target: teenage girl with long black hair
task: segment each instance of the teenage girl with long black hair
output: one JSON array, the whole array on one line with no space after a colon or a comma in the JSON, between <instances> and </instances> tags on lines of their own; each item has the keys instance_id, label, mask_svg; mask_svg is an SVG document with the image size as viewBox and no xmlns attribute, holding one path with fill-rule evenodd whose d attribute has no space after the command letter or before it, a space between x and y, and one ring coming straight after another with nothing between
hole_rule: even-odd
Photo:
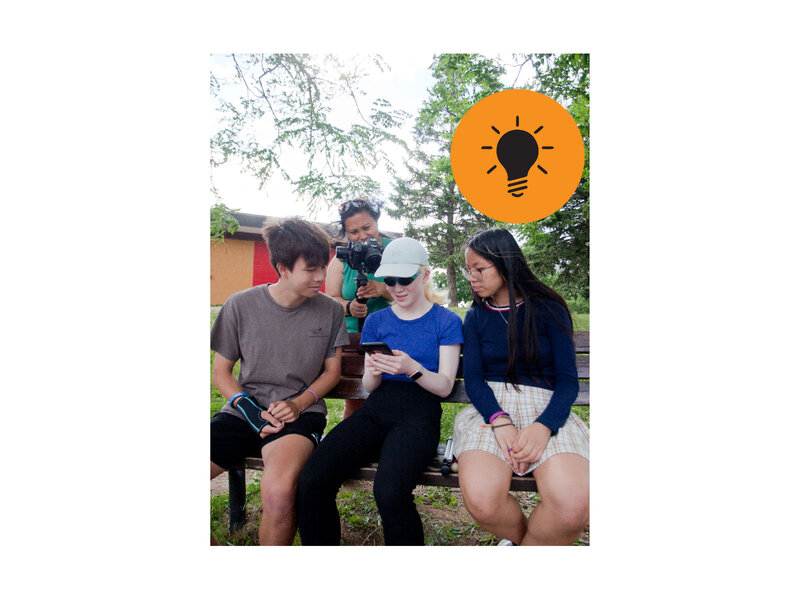
<instances>
[{"instance_id":1,"label":"teenage girl with long black hair","mask_svg":"<svg viewBox=\"0 0 800 600\"><path fill-rule=\"evenodd\" d=\"M465 254L467 274L475 299L464 320L464 382L472 405L458 414L454 424L454 451L458 461L460 486L467 509L482 527L504 540L500 544L527 545L568 545L578 538L589 519L589 432L585 424L570 410L579 392L570 312L563 298L533 275L515 239L506 229L495 228L476 233L468 242ZM512 471L518 474L533 473L542 500L527 518L509 491Z\"/></svg>"}]
</instances>

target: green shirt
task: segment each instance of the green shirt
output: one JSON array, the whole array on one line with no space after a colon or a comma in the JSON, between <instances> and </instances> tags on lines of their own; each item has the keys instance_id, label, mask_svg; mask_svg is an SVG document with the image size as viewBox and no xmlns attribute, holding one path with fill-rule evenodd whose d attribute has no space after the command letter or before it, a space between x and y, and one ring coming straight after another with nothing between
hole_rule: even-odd
<instances>
[{"instance_id":1,"label":"green shirt","mask_svg":"<svg viewBox=\"0 0 800 600\"><path fill-rule=\"evenodd\" d=\"M347 300L354 300L356 292L356 280L358 272L350 267L347 263L343 263L343 268L342 297ZM389 301L382 297L370 298L367 302L368 314L389 306ZM347 332L358 332L358 319L349 315L346 319ZM383 277L376 278L373 273L367 275L368 280L376 280L383 283ZM382 237L384 249L392 240L386 237Z\"/></svg>"}]
</instances>

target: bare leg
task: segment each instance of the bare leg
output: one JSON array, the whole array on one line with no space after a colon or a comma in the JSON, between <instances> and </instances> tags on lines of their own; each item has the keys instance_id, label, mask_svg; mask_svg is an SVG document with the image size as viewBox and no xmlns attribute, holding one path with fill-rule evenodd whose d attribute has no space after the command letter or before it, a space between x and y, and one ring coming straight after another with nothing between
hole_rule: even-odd
<instances>
[{"instance_id":1,"label":"bare leg","mask_svg":"<svg viewBox=\"0 0 800 600\"><path fill-rule=\"evenodd\" d=\"M226 470L217 465L212 461L211 466L210 479L213 479L225 471ZM210 545L214 546L216 545L220 545L218 541L214 537L211 533L210 540Z\"/></svg>"},{"instance_id":2,"label":"bare leg","mask_svg":"<svg viewBox=\"0 0 800 600\"><path fill-rule=\"evenodd\" d=\"M261 483L262 513L259 529L259 545L291 545L296 531L296 521L295 500L297 484L300 472L314 449L312 442L303 436L295 434L289 434L264 446L262 452L264 467Z\"/></svg>"},{"instance_id":3,"label":"bare leg","mask_svg":"<svg viewBox=\"0 0 800 600\"><path fill-rule=\"evenodd\" d=\"M576 454L565 453L553 456L537 467L534 474L542 501L532 512L528 521L527 531L522 541L522 545L570 545L577 539L589 520L589 461Z\"/></svg>"},{"instance_id":4,"label":"bare leg","mask_svg":"<svg viewBox=\"0 0 800 600\"><path fill-rule=\"evenodd\" d=\"M516 544L520 544L526 531L526 519L517 501L509 492L512 473L510 466L498 457L480 450L470 450L458 455L459 475L459 483L466 508L480 526L498 537L510 539Z\"/></svg>"}]
</instances>

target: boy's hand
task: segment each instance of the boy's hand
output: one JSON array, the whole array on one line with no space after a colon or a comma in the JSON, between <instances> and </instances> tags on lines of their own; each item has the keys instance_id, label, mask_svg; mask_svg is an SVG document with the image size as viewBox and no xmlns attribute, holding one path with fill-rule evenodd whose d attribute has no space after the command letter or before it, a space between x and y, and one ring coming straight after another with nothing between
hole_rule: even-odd
<instances>
[{"instance_id":1,"label":"boy's hand","mask_svg":"<svg viewBox=\"0 0 800 600\"><path fill-rule=\"evenodd\" d=\"M294 403L290 401L276 401L271 404L266 412L281 423L289 423L295 421L299 417L300 411Z\"/></svg>"}]
</instances>

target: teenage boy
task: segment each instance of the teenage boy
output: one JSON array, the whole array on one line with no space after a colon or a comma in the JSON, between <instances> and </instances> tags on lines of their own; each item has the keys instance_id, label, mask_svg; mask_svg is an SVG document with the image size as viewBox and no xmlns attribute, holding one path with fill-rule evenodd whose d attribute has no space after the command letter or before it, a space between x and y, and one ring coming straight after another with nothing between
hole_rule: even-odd
<instances>
[{"instance_id":1,"label":"teenage boy","mask_svg":"<svg viewBox=\"0 0 800 600\"><path fill-rule=\"evenodd\" d=\"M299 473L319 441L326 423L326 406L323 398L339 381L341 370L341 347L349 342L341 305L320 291L325 278L329 255L329 239L319 227L299 218L264 224L262 234L268 246L271 264L279 275L278 283L257 286L234 294L224 304L211 330L211 347L215 352L211 381L229 401L211 421L211 478L240 465L246 456L261 456L265 465L261 481L262 515L259 530L260 545L287 545L292 543L296 532L295 493ZM241 360L239 379L232 374L236 360Z\"/></svg>"}]
</instances>

